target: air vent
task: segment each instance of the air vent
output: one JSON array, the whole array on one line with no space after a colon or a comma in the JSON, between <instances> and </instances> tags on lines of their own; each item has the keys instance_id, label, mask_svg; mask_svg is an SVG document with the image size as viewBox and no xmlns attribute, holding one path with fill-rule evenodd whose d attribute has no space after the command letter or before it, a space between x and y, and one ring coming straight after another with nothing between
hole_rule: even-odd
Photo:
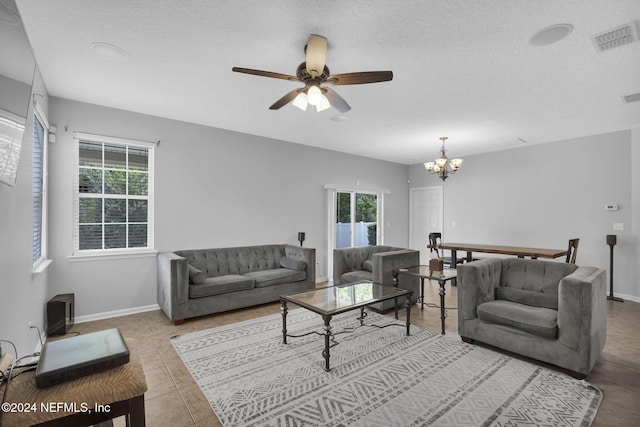
<instances>
[{"instance_id":1,"label":"air vent","mask_svg":"<svg viewBox=\"0 0 640 427\"><path fill-rule=\"evenodd\" d=\"M527 144L527 141L519 137L514 139L496 142L493 143L494 146L503 148L508 147L512 147L519 146L523 144Z\"/></svg>"},{"instance_id":2,"label":"air vent","mask_svg":"<svg viewBox=\"0 0 640 427\"><path fill-rule=\"evenodd\" d=\"M596 35L592 38L597 51L601 52L634 42L638 40L637 30L635 21L630 23L625 24L618 27Z\"/></svg>"},{"instance_id":3,"label":"air vent","mask_svg":"<svg viewBox=\"0 0 640 427\"><path fill-rule=\"evenodd\" d=\"M625 96L622 97L624 102L628 104L631 103L640 102L640 93L636 93L634 94L633 94Z\"/></svg>"}]
</instances>

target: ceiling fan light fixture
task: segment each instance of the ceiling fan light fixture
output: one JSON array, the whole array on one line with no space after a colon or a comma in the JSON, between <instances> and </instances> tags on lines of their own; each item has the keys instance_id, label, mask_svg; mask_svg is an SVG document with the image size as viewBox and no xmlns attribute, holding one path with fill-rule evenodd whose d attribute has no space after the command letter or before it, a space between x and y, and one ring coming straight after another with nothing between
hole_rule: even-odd
<instances>
[{"instance_id":1,"label":"ceiling fan light fixture","mask_svg":"<svg viewBox=\"0 0 640 427\"><path fill-rule=\"evenodd\" d=\"M302 111L306 111L308 104L307 98L307 94L303 92L300 92L295 98L292 103L296 107L302 110Z\"/></svg>"},{"instance_id":2,"label":"ceiling fan light fixture","mask_svg":"<svg viewBox=\"0 0 640 427\"><path fill-rule=\"evenodd\" d=\"M331 105L328 99L325 95L321 95L321 100L316 106L317 113L318 112L320 112L330 108L332 106Z\"/></svg>"},{"instance_id":3,"label":"ceiling fan light fixture","mask_svg":"<svg viewBox=\"0 0 640 427\"><path fill-rule=\"evenodd\" d=\"M307 91L307 99L308 103L315 106L322 102L323 95L319 87L315 85L311 85Z\"/></svg>"}]
</instances>

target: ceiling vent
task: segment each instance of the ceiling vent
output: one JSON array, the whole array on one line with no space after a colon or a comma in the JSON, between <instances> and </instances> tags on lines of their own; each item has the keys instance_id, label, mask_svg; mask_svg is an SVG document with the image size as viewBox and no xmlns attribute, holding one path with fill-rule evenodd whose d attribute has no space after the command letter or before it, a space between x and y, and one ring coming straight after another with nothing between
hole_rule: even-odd
<instances>
[{"instance_id":1,"label":"ceiling vent","mask_svg":"<svg viewBox=\"0 0 640 427\"><path fill-rule=\"evenodd\" d=\"M627 104L631 103L640 102L640 93L634 93L636 94L626 95L628 96L623 96L623 101Z\"/></svg>"},{"instance_id":2,"label":"ceiling vent","mask_svg":"<svg viewBox=\"0 0 640 427\"><path fill-rule=\"evenodd\" d=\"M636 25L636 21L619 26L615 28L593 36L593 42L597 51L602 52L608 50L637 41L638 37Z\"/></svg>"}]
</instances>

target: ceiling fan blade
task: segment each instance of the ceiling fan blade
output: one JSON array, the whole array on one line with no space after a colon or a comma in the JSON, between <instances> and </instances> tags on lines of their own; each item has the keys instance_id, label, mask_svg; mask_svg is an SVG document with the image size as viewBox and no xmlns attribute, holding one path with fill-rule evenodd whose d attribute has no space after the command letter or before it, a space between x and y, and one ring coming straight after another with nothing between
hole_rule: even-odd
<instances>
[{"instance_id":1,"label":"ceiling fan blade","mask_svg":"<svg viewBox=\"0 0 640 427\"><path fill-rule=\"evenodd\" d=\"M325 67L327 50L327 39L321 36L310 34L306 48L306 71L314 78L321 76Z\"/></svg>"},{"instance_id":2,"label":"ceiling fan blade","mask_svg":"<svg viewBox=\"0 0 640 427\"><path fill-rule=\"evenodd\" d=\"M329 76L326 81L329 83L336 85L343 85L364 84L391 81L393 77L392 71L371 71L367 72L359 72L339 74Z\"/></svg>"},{"instance_id":3,"label":"ceiling fan blade","mask_svg":"<svg viewBox=\"0 0 640 427\"><path fill-rule=\"evenodd\" d=\"M351 108L347 102L337 93L333 89L326 87L322 87L324 92L331 105L337 109L341 112L344 113L348 112Z\"/></svg>"},{"instance_id":4,"label":"ceiling fan blade","mask_svg":"<svg viewBox=\"0 0 640 427\"><path fill-rule=\"evenodd\" d=\"M294 100L299 93L305 89L303 88L299 88L293 90L289 92L269 107L271 110L275 110L279 109L290 102Z\"/></svg>"},{"instance_id":5,"label":"ceiling fan blade","mask_svg":"<svg viewBox=\"0 0 640 427\"><path fill-rule=\"evenodd\" d=\"M233 67L231 71L237 72L254 75L274 78L287 80L294 81L299 81L299 79L295 76L278 73L266 71L252 69L237 67Z\"/></svg>"}]
</instances>

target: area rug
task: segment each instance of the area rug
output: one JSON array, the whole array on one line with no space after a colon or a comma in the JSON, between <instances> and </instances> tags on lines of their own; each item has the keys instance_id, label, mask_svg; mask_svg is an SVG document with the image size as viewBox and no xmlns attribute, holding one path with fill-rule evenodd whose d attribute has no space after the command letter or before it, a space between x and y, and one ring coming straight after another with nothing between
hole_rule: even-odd
<instances>
[{"instance_id":1,"label":"area rug","mask_svg":"<svg viewBox=\"0 0 640 427\"><path fill-rule=\"evenodd\" d=\"M406 328L393 326L385 328L362 327L337 336L338 345L331 349L331 371L323 370L323 337L313 334L299 338L288 338L288 344L282 344L282 320L279 314L173 337L171 341L223 426L382 426L590 426L602 399L602 393L595 387L561 373L478 346L466 344L455 334L440 335L412 326L411 335L406 337ZM319 316L304 309L289 310L287 325L290 334L299 334L321 329L322 321ZM334 332L358 326L357 314L351 312L333 318L332 325ZM396 322L391 317L370 313L366 322L381 325Z\"/></svg>"}]
</instances>

